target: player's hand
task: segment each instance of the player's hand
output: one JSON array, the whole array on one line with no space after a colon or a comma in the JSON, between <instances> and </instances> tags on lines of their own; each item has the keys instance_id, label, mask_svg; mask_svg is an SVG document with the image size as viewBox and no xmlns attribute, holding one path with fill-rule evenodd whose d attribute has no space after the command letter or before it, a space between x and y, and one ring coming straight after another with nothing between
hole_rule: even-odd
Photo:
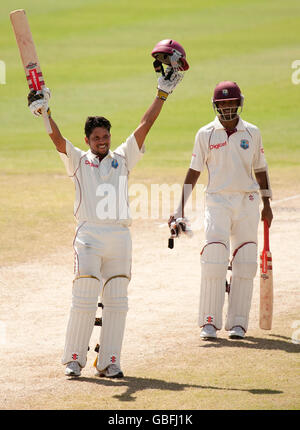
<instances>
[{"instance_id":1,"label":"player's hand","mask_svg":"<svg viewBox=\"0 0 300 430\"><path fill-rule=\"evenodd\" d=\"M191 229L190 224L187 218L183 217L184 218L176 218L172 215L171 215L168 222L171 234L171 237L178 237L183 233L189 237L192 237L193 233Z\"/></svg>"},{"instance_id":2,"label":"player's hand","mask_svg":"<svg viewBox=\"0 0 300 430\"><path fill-rule=\"evenodd\" d=\"M261 219L262 221L266 220L269 227L270 227L272 222L273 216L272 210L270 205L269 203L267 204L265 203L261 213Z\"/></svg>"},{"instance_id":3,"label":"player's hand","mask_svg":"<svg viewBox=\"0 0 300 430\"><path fill-rule=\"evenodd\" d=\"M178 52L174 52L172 56L170 56L170 60L171 66L175 72L179 71L180 69L180 65L179 61L182 56L183 55Z\"/></svg>"},{"instance_id":4,"label":"player's hand","mask_svg":"<svg viewBox=\"0 0 300 430\"><path fill-rule=\"evenodd\" d=\"M47 100L48 103L51 97L51 91L48 87L44 87L42 91L43 95L44 95L44 99Z\"/></svg>"},{"instance_id":5,"label":"player's hand","mask_svg":"<svg viewBox=\"0 0 300 430\"><path fill-rule=\"evenodd\" d=\"M44 111L48 112L49 108L48 103L51 96L51 92L50 89L45 87L42 91L31 90L27 97L28 101L28 105L33 115L37 116L41 116L43 112Z\"/></svg>"},{"instance_id":6,"label":"player's hand","mask_svg":"<svg viewBox=\"0 0 300 430\"><path fill-rule=\"evenodd\" d=\"M176 220L174 216L175 215L170 215L168 222L168 226L170 227L171 223L175 221Z\"/></svg>"},{"instance_id":7,"label":"player's hand","mask_svg":"<svg viewBox=\"0 0 300 430\"><path fill-rule=\"evenodd\" d=\"M172 67L168 66L166 69L165 74L164 76L160 76L158 79L158 84L157 88L162 91L168 94L171 94L174 90L175 88L183 78L183 73L174 70Z\"/></svg>"}]
</instances>

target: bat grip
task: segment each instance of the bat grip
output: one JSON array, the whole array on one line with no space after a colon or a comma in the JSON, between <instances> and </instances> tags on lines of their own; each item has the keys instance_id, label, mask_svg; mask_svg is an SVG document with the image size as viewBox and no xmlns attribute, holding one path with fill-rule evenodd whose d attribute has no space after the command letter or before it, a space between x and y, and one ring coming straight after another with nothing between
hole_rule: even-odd
<instances>
[{"instance_id":1,"label":"bat grip","mask_svg":"<svg viewBox=\"0 0 300 430\"><path fill-rule=\"evenodd\" d=\"M47 112L43 110L42 116L43 116L45 127L48 134L52 134L53 131L52 130L49 119Z\"/></svg>"},{"instance_id":2,"label":"bat grip","mask_svg":"<svg viewBox=\"0 0 300 430\"><path fill-rule=\"evenodd\" d=\"M268 224L266 220L264 220L264 249L265 251L269 251L269 228Z\"/></svg>"}]
</instances>

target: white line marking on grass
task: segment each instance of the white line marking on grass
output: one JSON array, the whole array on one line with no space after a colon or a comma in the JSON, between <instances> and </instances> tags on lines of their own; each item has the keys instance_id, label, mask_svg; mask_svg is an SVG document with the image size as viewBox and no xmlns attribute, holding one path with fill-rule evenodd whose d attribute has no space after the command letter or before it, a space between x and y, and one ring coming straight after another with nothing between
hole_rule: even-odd
<instances>
[{"instance_id":1,"label":"white line marking on grass","mask_svg":"<svg viewBox=\"0 0 300 430\"><path fill-rule=\"evenodd\" d=\"M298 195L295 195L288 197L278 200L275 200L273 203L272 201L272 206L277 204L280 203L290 200L300 198L300 194L296 194Z\"/></svg>"}]
</instances>

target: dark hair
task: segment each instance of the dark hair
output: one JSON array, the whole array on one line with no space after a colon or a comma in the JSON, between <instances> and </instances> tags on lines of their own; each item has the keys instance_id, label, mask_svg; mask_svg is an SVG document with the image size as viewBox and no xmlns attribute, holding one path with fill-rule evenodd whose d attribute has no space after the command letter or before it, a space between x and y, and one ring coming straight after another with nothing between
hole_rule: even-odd
<instances>
[{"instance_id":1,"label":"dark hair","mask_svg":"<svg viewBox=\"0 0 300 430\"><path fill-rule=\"evenodd\" d=\"M111 124L109 120L102 116L88 116L86 120L84 129L86 137L88 138L96 127L102 127L110 131L111 127Z\"/></svg>"}]
</instances>

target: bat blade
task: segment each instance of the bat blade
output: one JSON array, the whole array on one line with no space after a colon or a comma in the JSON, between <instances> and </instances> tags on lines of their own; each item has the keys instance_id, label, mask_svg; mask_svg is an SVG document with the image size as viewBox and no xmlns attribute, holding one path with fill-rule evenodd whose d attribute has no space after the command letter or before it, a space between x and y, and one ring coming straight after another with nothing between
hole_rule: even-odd
<instances>
[{"instance_id":1,"label":"bat blade","mask_svg":"<svg viewBox=\"0 0 300 430\"><path fill-rule=\"evenodd\" d=\"M266 330L271 330L272 326L273 308L273 282L272 259L272 255L269 248L269 227L265 221L264 228L264 248L260 256L260 300L259 323L259 328Z\"/></svg>"},{"instance_id":2,"label":"bat blade","mask_svg":"<svg viewBox=\"0 0 300 430\"><path fill-rule=\"evenodd\" d=\"M45 86L44 80L31 32L25 11L26 10L21 9L10 12L10 17L23 65L29 89L33 89L37 91L42 90ZM52 132L47 112L43 112L43 116L46 129L50 135Z\"/></svg>"}]
</instances>

